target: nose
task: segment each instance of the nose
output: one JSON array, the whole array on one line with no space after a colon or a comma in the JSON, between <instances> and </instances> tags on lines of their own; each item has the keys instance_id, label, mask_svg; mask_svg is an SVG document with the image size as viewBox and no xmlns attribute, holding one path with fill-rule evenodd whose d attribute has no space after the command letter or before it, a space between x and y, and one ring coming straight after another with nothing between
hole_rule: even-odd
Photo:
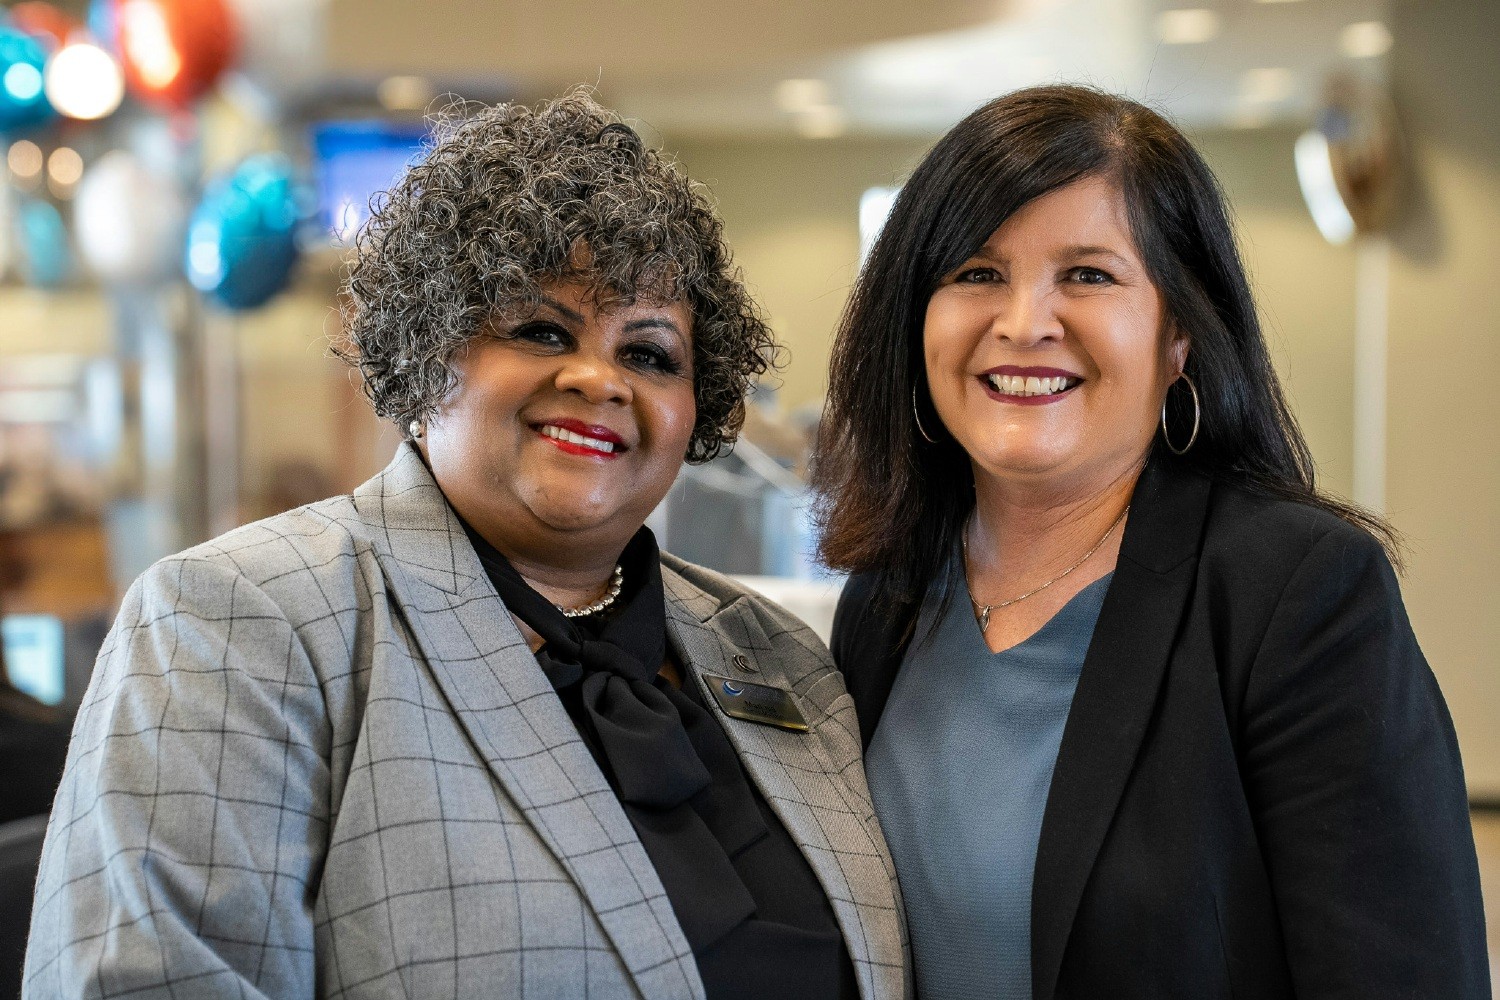
<instances>
[{"instance_id":1,"label":"nose","mask_svg":"<svg viewBox=\"0 0 1500 1000\"><path fill-rule=\"evenodd\" d=\"M1055 308L1053 289L1014 283L1001 299L992 323L991 333L998 339L1019 346L1029 346L1063 337L1063 328Z\"/></svg>"},{"instance_id":2,"label":"nose","mask_svg":"<svg viewBox=\"0 0 1500 1000\"><path fill-rule=\"evenodd\" d=\"M555 386L559 391L576 394L589 403L601 405L612 403L626 405L633 401L633 390L622 367L609 358L587 351L581 351L565 357L555 377Z\"/></svg>"}]
</instances>

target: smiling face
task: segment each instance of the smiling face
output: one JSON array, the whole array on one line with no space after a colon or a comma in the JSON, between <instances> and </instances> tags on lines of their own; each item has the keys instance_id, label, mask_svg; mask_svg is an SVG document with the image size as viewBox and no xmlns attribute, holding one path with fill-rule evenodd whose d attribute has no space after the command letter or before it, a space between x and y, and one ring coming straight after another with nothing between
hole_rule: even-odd
<instances>
[{"instance_id":1,"label":"smiling face","mask_svg":"<svg viewBox=\"0 0 1500 1000\"><path fill-rule=\"evenodd\" d=\"M459 385L429 418L422 446L432 472L450 502L466 521L507 555L556 560L553 565L567 565L593 558L612 560L666 493L682 464L694 426L696 413L692 364L692 315L685 302L600 307L583 283L545 284L543 303L535 314L494 323L453 360Z\"/></svg>"},{"instance_id":2,"label":"smiling face","mask_svg":"<svg viewBox=\"0 0 1500 1000\"><path fill-rule=\"evenodd\" d=\"M1093 176L1030 201L1004 222L975 255L944 277L928 303L924 327L925 368L934 406L947 430L968 453L976 480L1065 492L1094 491L1124 475L1145 458L1166 389L1186 360L1187 340L1164 331L1162 302L1131 236L1124 199L1113 180Z\"/></svg>"}]
</instances>

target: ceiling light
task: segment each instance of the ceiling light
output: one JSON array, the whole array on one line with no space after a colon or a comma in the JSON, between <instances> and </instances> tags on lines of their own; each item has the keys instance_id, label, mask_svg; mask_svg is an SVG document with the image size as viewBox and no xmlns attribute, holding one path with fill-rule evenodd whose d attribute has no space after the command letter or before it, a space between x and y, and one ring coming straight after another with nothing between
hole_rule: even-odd
<instances>
[{"instance_id":1,"label":"ceiling light","mask_svg":"<svg viewBox=\"0 0 1500 1000\"><path fill-rule=\"evenodd\" d=\"M7 156L7 164L16 177L23 180L34 178L41 172L44 164L44 157L42 151L38 145L28 140L20 140L10 146Z\"/></svg>"},{"instance_id":2,"label":"ceiling light","mask_svg":"<svg viewBox=\"0 0 1500 1000\"><path fill-rule=\"evenodd\" d=\"M1253 130L1262 128L1269 124L1270 116L1264 108L1238 108L1230 114L1229 123L1232 128L1240 130Z\"/></svg>"},{"instance_id":3,"label":"ceiling light","mask_svg":"<svg viewBox=\"0 0 1500 1000\"><path fill-rule=\"evenodd\" d=\"M1285 100L1295 92L1297 77L1289 68L1259 68L1246 71L1240 78L1239 89L1241 100L1247 103L1256 104L1276 103Z\"/></svg>"},{"instance_id":4,"label":"ceiling light","mask_svg":"<svg viewBox=\"0 0 1500 1000\"><path fill-rule=\"evenodd\" d=\"M1390 30L1380 21L1367 21L1350 24L1340 32L1338 42L1340 51L1349 58L1369 58L1381 56L1391 49L1393 40Z\"/></svg>"},{"instance_id":5,"label":"ceiling light","mask_svg":"<svg viewBox=\"0 0 1500 1000\"><path fill-rule=\"evenodd\" d=\"M1218 35L1220 28L1220 18L1215 12L1207 9L1180 9L1164 11L1158 16L1156 25L1159 39L1166 44L1196 44L1209 41Z\"/></svg>"},{"instance_id":6,"label":"ceiling light","mask_svg":"<svg viewBox=\"0 0 1500 1000\"><path fill-rule=\"evenodd\" d=\"M62 115L79 120L96 120L112 114L120 105L125 92L121 67L107 51L92 43L75 43L66 46L55 54L48 63L45 73L45 89L48 100Z\"/></svg>"},{"instance_id":7,"label":"ceiling light","mask_svg":"<svg viewBox=\"0 0 1500 1000\"><path fill-rule=\"evenodd\" d=\"M1335 246L1347 243L1355 234L1355 223L1338 189L1329 145L1323 133L1314 130L1303 134L1295 143L1294 157L1298 181L1315 224L1324 237Z\"/></svg>"},{"instance_id":8,"label":"ceiling light","mask_svg":"<svg viewBox=\"0 0 1500 1000\"><path fill-rule=\"evenodd\" d=\"M24 62L14 62L0 78L0 83L14 101L24 104L32 102L42 92L43 80L41 71L34 65Z\"/></svg>"},{"instance_id":9,"label":"ceiling light","mask_svg":"<svg viewBox=\"0 0 1500 1000\"><path fill-rule=\"evenodd\" d=\"M836 138L846 132L847 122L842 109L832 105L819 105L807 108L796 116L796 128L799 134L805 138L816 139Z\"/></svg>"},{"instance_id":10,"label":"ceiling light","mask_svg":"<svg viewBox=\"0 0 1500 1000\"><path fill-rule=\"evenodd\" d=\"M391 111L419 111L424 109L436 94L431 83L426 77L407 75L394 75L384 79L377 88L377 97L382 106Z\"/></svg>"},{"instance_id":11,"label":"ceiling light","mask_svg":"<svg viewBox=\"0 0 1500 1000\"><path fill-rule=\"evenodd\" d=\"M1258 0L1258 2L1265 4L1299 2L1299 0Z\"/></svg>"},{"instance_id":12,"label":"ceiling light","mask_svg":"<svg viewBox=\"0 0 1500 1000\"><path fill-rule=\"evenodd\" d=\"M54 150L48 158L47 165L49 179L54 185L65 188L75 185L83 174L83 162L81 156L72 148L64 146Z\"/></svg>"},{"instance_id":13,"label":"ceiling light","mask_svg":"<svg viewBox=\"0 0 1500 1000\"><path fill-rule=\"evenodd\" d=\"M830 93L827 83L820 79L787 79L777 85L775 93L776 104L781 110L792 113L806 112L816 108L830 106Z\"/></svg>"}]
</instances>

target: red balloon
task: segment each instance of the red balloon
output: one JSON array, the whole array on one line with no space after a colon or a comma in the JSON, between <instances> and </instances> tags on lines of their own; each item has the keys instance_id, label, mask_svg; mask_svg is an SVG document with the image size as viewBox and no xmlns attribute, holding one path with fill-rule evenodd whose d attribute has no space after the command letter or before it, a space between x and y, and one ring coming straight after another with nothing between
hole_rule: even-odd
<instances>
[{"instance_id":1,"label":"red balloon","mask_svg":"<svg viewBox=\"0 0 1500 1000\"><path fill-rule=\"evenodd\" d=\"M46 46L53 51L62 47L70 33L81 28L81 23L43 0L26 0L13 6L9 12L10 19L15 27L31 35L41 38Z\"/></svg>"},{"instance_id":2,"label":"red balloon","mask_svg":"<svg viewBox=\"0 0 1500 1000\"><path fill-rule=\"evenodd\" d=\"M238 44L238 30L225 0L112 0L118 33L119 53L128 87L133 95L149 103L172 108L184 108L210 90L221 73L232 63Z\"/></svg>"}]
</instances>

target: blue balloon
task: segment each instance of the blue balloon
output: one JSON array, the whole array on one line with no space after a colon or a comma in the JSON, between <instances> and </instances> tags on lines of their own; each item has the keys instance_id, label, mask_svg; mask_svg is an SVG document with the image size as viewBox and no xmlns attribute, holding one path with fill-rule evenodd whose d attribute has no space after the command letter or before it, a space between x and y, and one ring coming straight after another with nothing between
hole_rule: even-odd
<instances>
[{"instance_id":1,"label":"blue balloon","mask_svg":"<svg viewBox=\"0 0 1500 1000\"><path fill-rule=\"evenodd\" d=\"M49 202L28 198L21 203L15 220L19 246L22 274L28 283L39 288L55 288L66 283L73 272L73 257L67 229L58 210Z\"/></svg>"},{"instance_id":2,"label":"blue balloon","mask_svg":"<svg viewBox=\"0 0 1500 1000\"><path fill-rule=\"evenodd\" d=\"M88 30L98 45L119 57L118 37L118 20L115 0L93 0L88 9L86 20Z\"/></svg>"},{"instance_id":3,"label":"blue balloon","mask_svg":"<svg viewBox=\"0 0 1500 1000\"><path fill-rule=\"evenodd\" d=\"M43 87L43 73L46 61L46 51L38 39L8 24L0 23L0 132L10 132L47 122L55 113L45 95Z\"/></svg>"},{"instance_id":4,"label":"blue balloon","mask_svg":"<svg viewBox=\"0 0 1500 1000\"><path fill-rule=\"evenodd\" d=\"M211 182L190 222L185 261L186 273L192 285L229 309L248 310L264 304L287 286L299 256L297 231L304 217L303 198L288 160L278 153L248 157L231 174Z\"/></svg>"}]
</instances>

